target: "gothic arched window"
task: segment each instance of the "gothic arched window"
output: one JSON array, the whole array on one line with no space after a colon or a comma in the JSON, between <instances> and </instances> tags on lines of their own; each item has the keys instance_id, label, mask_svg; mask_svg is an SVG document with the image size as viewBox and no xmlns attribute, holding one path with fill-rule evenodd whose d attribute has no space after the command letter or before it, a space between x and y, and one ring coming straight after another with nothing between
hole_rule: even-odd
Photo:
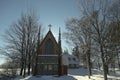
<instances>
[{"instance_id":1,"label":"gothic arched window","mask_svg":"<svg viewBox=\"0 0 120 80\"><path fill-rule=\"evenodd\" d=\"M53 54L54 50L53 52L54 48L53 50L54 46L52 40L49 39L49 41L48 39L45 45L45 54Z\"/></svg>"}]
</instances>

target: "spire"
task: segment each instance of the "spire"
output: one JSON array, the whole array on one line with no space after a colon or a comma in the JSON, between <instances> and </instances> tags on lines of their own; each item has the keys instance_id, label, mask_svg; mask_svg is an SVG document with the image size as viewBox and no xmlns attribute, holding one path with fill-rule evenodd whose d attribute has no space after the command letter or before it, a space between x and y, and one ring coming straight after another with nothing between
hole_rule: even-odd
<instances>
[{"instance_id":1,"label":"spire","mask_svg":"<svg viewBox=\"0 0 120 80\"><path fill-rule=\"evenodd\" d=\"M39 26L38 37L38 43L37 41L38 45L39 47L40 41L40 32L41 26Z\"/></svg>"},{"instance_id":2,"label":"spire","mask_svg":"<svg viewBox=\"0 0 120 80\"><path fill-rule=\"evenodd\" d=\"M61 31L59 26L59 35L58 40L59 52L59 62L58 60L59 64L59 76L62 75L62 71L61 73L62 67L61 68L62 65L62 60L61 62L62 58L62 53L61 40Z\"/></svg>"},{"instance_id":3,"label":"spire","mask_svg":"<svg viewBox=\"0 0 120 80\"><path fill-rule=\"evenodd\" d=\"M38 30L37 39L38 37L37 42L37 50L35 62L35 70L34 75L36 75L37 71L37 65L38 57L38 53L40 42L40 34L41 26L38 27Z\"/></svg>"},{"instance_id":4,"label":"spire","mask_svg":"<svg viewBox=\"0 0 120 80\"><path fill-rule=\"evenodd\" d=\"M61 48L61 30L59 26L59 34L58 43Z\"/></svg>"}]
</instances>

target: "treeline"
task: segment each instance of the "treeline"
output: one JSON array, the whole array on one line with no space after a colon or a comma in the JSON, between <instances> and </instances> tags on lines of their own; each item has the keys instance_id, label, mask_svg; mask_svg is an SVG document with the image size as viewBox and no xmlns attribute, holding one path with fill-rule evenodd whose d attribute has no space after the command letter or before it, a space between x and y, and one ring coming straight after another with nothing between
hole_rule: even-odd
<instances>
[{"instance_id":1,"label":"treeline","mask_svg":"<svg viewBox=\"0 0 120 80\"><path fill-rule=\"evenodd\" d=\"M120 67L120 28L120 0L79 0L79 6L80 10L82 13L82 17L80 18L72 18L67 20L66 22L66 26L67 32L65 33L66 37L68 43L74 45L73 54L77 56L80 60L80 62L87 66L89 79L92 74L91 70L92 66L93 65L100 69L101 65L104 73L104 80L107 80L107 74L109 74L109 67L110 65L115 68L115 66L118 66L120 70Z\"/></svg>"}]
</instances>

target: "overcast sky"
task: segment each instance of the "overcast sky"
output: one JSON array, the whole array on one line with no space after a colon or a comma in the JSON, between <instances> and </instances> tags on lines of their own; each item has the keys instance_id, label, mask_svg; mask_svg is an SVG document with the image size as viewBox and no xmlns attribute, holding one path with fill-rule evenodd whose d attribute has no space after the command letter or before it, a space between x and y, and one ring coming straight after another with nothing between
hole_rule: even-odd
<instances>
[{"instance_id":1,"label":"overcast sky","mask_svg":"<svg viewBox=\"0 0 120 80\"><path fill-rule=\"evenodd\" d=\"M21 13L25 13L30 10L34 10L37 14L37 15L39 18L40 23L42 23L42 24L45 29L45 34L48 30L48 25L50 24L52 25L52 29L51 29L53 33L57 40L58 34L58 30L60 26L62 30L63 33L65 30L65 21L69 18L76 17L80 17L80 12L78 6L78 0L0 0L0 45L1 47L4 46L3 40L1 39L1 35L3 35L5 30L9 28L12 23L16 21L20 18ZM66 45L64 41L62 43L63 46L61 47L66 48ZM1 63L3 62L3 58L0 62Z\"/></svg>"}]
</instances>

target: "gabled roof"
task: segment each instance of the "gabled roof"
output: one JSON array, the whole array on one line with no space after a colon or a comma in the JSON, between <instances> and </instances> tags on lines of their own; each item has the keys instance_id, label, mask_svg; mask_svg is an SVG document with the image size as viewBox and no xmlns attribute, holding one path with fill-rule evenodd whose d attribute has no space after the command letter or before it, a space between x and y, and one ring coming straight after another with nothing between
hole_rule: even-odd
<instances>
[{"instance_id":1,"label":"gabled roof","mask_svg":"<svg viewBox=\"0 0 120 80\"><path fill-rule=\"evenodd\" d=\"M54 41L56 44L57 46L58 44L56 40L51 31L50 29L40 44L39 47L42 45L47 38L48 37L52 36L51 37ZM49 35L50 35L50 36L49 36Z\"/></svg>"},{"instance_id":2,"label":"gabled roof","mask_svg":"<svg viewBox=\"0 0 120 80\"><path fill-rule=\"evenodd\" d=\"M68 60L68 64L79 64L79 61L77 57L73 55L67 54L62 54L62 58L64 62L65 60L64 59L67 58ZM72 59L75 58L75 60ZM66 58L64 58L64 57L65 57ZM70 59L70 60L69 61L69 59ZM65 64L66 64L66 63L65 62Z\"/></svg>"}]
</instances>

